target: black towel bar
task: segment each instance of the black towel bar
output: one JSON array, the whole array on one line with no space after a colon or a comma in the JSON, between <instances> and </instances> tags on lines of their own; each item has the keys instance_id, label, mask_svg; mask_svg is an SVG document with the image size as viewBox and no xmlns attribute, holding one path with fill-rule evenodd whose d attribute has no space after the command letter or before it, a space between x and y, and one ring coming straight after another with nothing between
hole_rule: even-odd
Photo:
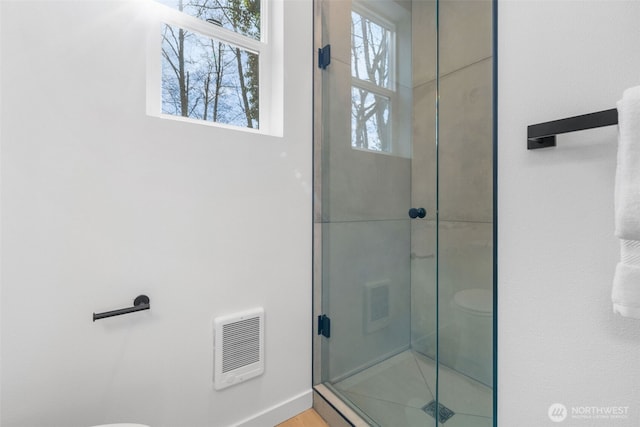
<instances>
[{"instance_id":1,"label":"black towel bar","mask_svg":"<svg viewBox=\"0 0 640 427\"><path fill-rule=\"evenodd\" d=\"M144 310L150 309L150 300L148 296L144 295L140 295L136 297L133 303L133 307L131 307L100 313L93 313L93 321L105 318L126 314Z\"/></svg>"},{"instance_id":2,"label":"black towel bar","mask_svg":"<svg viewBox=\"0 0 640 427\"><path fill-rule=\"evenodd\" d=\"M602 111L538 124L528 126L527 131L527 149L536 149L556 146L556 135L564 133L590 129L618 124L618 113L616 108Z\"/></svg>"}]
</instances>

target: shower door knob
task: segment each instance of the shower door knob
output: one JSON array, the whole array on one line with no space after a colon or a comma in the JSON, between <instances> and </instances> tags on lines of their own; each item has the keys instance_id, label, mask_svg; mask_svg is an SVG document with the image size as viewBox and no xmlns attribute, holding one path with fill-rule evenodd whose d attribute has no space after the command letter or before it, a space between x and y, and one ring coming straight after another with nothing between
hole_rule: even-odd
<instances>
[{"instance_id":1,"label":"shower door knob","mask_svg":"<svg viewBox=\"0 0 640 427\"><path fill-rule=\"evenodd\" d=\"M423 219L426 215L426 210L423 208L411 208L408 213L410 218L414 219L418 217Z\"/></svg>"}]
</instances>

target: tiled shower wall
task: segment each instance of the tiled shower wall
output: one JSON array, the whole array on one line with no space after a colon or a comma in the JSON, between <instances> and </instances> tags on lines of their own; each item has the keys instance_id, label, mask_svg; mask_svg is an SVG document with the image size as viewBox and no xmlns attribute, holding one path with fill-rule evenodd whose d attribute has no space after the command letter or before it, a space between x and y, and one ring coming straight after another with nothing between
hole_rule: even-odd
<instances>
[{"instance_id":1,"label":"tiled shower wall","mask_svg":"<svg viewBox=\"0 0 640 427\"><path fill-rule=\"evenodd\" d=\"M439 6L440 57L439 120L438 152L439 158L439 290L440 362L454 366L458 337L451 325L455 314L451 304L454 294L460 290L473 288L492 289L492 191L492 5L490 0L470 1L441 0ZM412 203L435 210L436 186L432 180L436 166L435 121L436 72L435 61L436 54L435 1L413 1L414 90L413 153L412 170ZM429 215L426 222L413 221L411 233L412 347L431 356L435 356L436 309L435 226L434 215Z\"/></svg>"},{"instance_id":2,"label":"tiled shower wall","mask_svg":"<svg viewBox=\"0 0 640 427\"><path fill-rule=\"evenodd\" d=\"M323 1L323 43L331 44L331 64L323 73L322 203L320 219L322 225L324 307L332 322L331 350L328 355L329 380L336 380L410 346L431 355L435 354L436 307L435 266L436 235L435 231L436 151L435 137L436 41L435 1L366 1L372 7L392 3L395 11L411 20L397 26L399 32L412 29L412 54L402 58L409 45L399 35L399 93L412 93L411 122L400 122L396 128L404 131L395 134L401 145L413 146L411 155L389 155L352 149L350 142L350 0ZM440 3L440 235L440 294L441 360L447 364L447 354L455 353L455 336L447 333L452 319L450 301L457 290L472 288L492 289L491 243L492 239L491 36L491 1L444 1ZM385 280L390 282L390 324L384 328L368 333L364 320L366 284ZM407 211L412 207L425 207L426 219L408 220Z\"/></svg>"},{"instance_id":3,"label":"tiled shower wall","mask_svg":"<svg viewBox=\"0 0 640 427\"><path fill-rule=\"evenodd\" d=\"M323 73L323 127L322 156L323 160L322 195L323 286L325 290L324 308L332 320L329 359L329 380L336 380L410 346L410 228L407 212L411 205L411 161L409 152L411 134L410 111L404 113L405 122L394 131L396 142L405 147L405 152L393 155L351 149L351 77L350 61L351 1L332 0L322 2L325 26L324 43L331 43L331 64ZM389 283L389 324L375 331L368 331L365 319L366 286L381 281ZM410 52L407 44L401 50L408 61L399 62L399 92L409 100L411 93L411 69ZM398 31L406 33L405 38L410 38L410 13L407 5L391 2L397 16L404 16L405 22L398 26ZM370 2L381 4L390 2Z\"/></svg>"}]
</instances>

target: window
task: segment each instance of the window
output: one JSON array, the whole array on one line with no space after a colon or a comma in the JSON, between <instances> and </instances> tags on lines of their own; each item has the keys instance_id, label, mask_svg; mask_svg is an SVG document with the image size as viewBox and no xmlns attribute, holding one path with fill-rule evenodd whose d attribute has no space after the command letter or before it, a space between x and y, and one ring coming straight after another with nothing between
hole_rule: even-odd
<instances>
[{"instance_id":1,"label":"window","mask_svg":"<svg viewBox=\"0 0 640 427\"><path fill-rule=\"evenodd\" d=\"M392 114L396 104L395 75L395 28L392 23L360 7L354 7L351 16L351 72L352 78L351 101L351 143L353 148L392 153Z\"/></svg>"},{"instance_id":2,"label":"window","mask_svg":"<svg viewBox=\"0 0 640 427\"><path fill-rule=\"evenodd\" d=\"M261 5L260 0L155 0L161 3L178 10L187 15L197 18L256 40L261 40Z\"/></svg>"},{"instance_id":3,"label":"window","mask_svg":"<svg viewBox=\"0 0 640 427\"><path fill-rule=\"evenodd\" d=\"M162 40L160 74L161 96L159 108L161 114L254 129L261 129L266 109L261 101L270 96L270 46L267 42L264 19L266 0L155 0L170 8L163 8L161 36Z\"/></svg>"}]
</instances>

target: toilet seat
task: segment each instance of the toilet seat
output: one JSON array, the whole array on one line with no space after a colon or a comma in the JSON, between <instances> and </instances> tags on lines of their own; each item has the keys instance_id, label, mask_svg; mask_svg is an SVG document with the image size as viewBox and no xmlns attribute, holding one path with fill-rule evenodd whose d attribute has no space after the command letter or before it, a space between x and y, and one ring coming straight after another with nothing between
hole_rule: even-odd
<instances>
[{"instance_id":1,"label":"toilet seat","mask_svg":"<svg viewBox=\"0 0 640 427\"><path fill-rule=\"evenodd\" d=\"M493 300L491 291L482 289L468 289L456 292L453 299L456 305L463 310L472 314L480 316L492 316L493 312Z\"/></svg>"}]
</instances>

